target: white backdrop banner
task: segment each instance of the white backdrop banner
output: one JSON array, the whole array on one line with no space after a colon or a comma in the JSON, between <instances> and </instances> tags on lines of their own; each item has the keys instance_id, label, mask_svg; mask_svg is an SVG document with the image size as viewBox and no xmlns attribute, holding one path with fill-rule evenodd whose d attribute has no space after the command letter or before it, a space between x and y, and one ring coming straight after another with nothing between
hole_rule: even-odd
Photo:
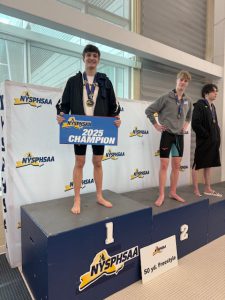
<instances>
[{"instance_id":1,"label":"white backdrop banner","mask_svg":"<svg viewBox=\"0 0 225 300\"><path fill-rule=\"evenodd\" d=\"M3 203L8 260L13 267L21 265L20 214L20 205L65 197L73 195L73 186L72 177L74 162L74 154L73 145L59 145L59 127L56 121L56 111L55 106L62 94L62 90L6 81L1 86L0 94L1 148ZM103 161L104 178L103 188L120 193L145 188L158 186L159 155L158 154L160 135L149 122L145 115L145 110L149 103L145 101L133 101L120 99L122 109L121 114L122 124L119 130L118 146L106 146ZM88 146L86 164L84 168L82 187L82 193L93 192L95 188L93 176L92 155L91 146ZM185 139L185 151L181 169L180 185L189 184L190 146L190 134L186 134Z\"/></svg>"}]
</instances>

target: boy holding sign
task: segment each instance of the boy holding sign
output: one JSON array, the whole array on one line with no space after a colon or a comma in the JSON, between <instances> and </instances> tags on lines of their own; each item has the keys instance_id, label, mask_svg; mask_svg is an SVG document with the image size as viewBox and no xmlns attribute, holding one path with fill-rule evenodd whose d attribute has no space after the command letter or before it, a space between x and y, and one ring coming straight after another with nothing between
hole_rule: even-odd
<instances>
[{"instance_id":1,"label":"boy holding sign","mask_svg":"<svg viewBox=\"0 0 225 300\"><path fill-rule=\"evenodd\" d=\"M95 45L87 45L83 51L83 59L85 66L85 70L83 74L80 72L68 80L62 96L62 102L57 104L57 120L60 125L64 120L63 115L69 113L77 115L116 117L115 126L119 127L121 123L119 116L120 111L120 107L116 99L113 87L111 82L106 75L107 74L97 72L97 67L100 60L100 51ZM86 151L87 145L82 145L74 144L75 158L75 165L73 173L74 190L75 194L74 199L74 204L71 210L74 214L80 214L80 191L82 180L83 169L85 162ZM108 208L112 207L111 203L103 197L102 190L103 173L102 168L102 159L104 152L104 146L100 145L92 145L93 152L94 178L96 186L97 198L98 203Z\"/></svg>"}]
</instances>

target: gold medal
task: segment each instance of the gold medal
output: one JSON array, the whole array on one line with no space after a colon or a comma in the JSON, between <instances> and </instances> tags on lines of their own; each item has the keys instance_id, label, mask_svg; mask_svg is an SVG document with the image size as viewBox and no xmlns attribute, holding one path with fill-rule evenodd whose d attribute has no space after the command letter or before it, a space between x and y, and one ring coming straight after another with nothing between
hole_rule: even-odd
<instances>
[{"instance_id":1,"label":"gold medal","mask_svg":"<svg viewBox=\"0 0 225 300\"><path fill-rule=\"evenodd\" d=\"M86 104L88 107L92 107L94 105L94 101L92 99L88 99L86 102Z\"/></svg>"}]
</instances>

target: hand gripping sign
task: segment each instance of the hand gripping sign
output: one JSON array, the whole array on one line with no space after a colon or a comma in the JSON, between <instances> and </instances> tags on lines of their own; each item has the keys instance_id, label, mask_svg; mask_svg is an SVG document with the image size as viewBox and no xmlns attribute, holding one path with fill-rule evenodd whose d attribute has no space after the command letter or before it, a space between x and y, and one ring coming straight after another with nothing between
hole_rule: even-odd
<instances>
[{"instance_id":1,"label":"hand gripping sign","mask_svg":"<svg viewBox=\"0 0 225 300\"><path fill-rule=\"evenodd\" d=\"M60 124L60 144L80 144L103 145L117 145L118 139L118 129L113 122L117 119L113 117L97 117L93 116L71 115L66 114L62 116L66 119Z\"/></svg>"}]
</instances>

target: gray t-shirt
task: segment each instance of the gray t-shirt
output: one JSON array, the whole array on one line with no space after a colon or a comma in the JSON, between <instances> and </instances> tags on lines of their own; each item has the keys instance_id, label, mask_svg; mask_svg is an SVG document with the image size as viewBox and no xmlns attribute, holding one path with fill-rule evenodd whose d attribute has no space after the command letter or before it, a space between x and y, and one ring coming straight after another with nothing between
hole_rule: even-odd
<instances>
[{"instance_id":1,"label":"gray t-shirt","mask_svg":"<svg viewBox=\"0 0 225 300\"><path fill-rule=\"evenodd\" d=\"M172 91L164 95L159 98L146 109L145 112L147 116L150 120L153 125L157 122L156 119L155 113L159 114L158 115L158 119L160 124L166 126L168 132L175 134L183 134L182 129L185 122L190 122L192 114L192 103L190 98L185 95L184 94L182 104L180 110L180 116L178 112L180 103L176 99L176 95L174 91Z\"/></svg>"}]
</instances>

